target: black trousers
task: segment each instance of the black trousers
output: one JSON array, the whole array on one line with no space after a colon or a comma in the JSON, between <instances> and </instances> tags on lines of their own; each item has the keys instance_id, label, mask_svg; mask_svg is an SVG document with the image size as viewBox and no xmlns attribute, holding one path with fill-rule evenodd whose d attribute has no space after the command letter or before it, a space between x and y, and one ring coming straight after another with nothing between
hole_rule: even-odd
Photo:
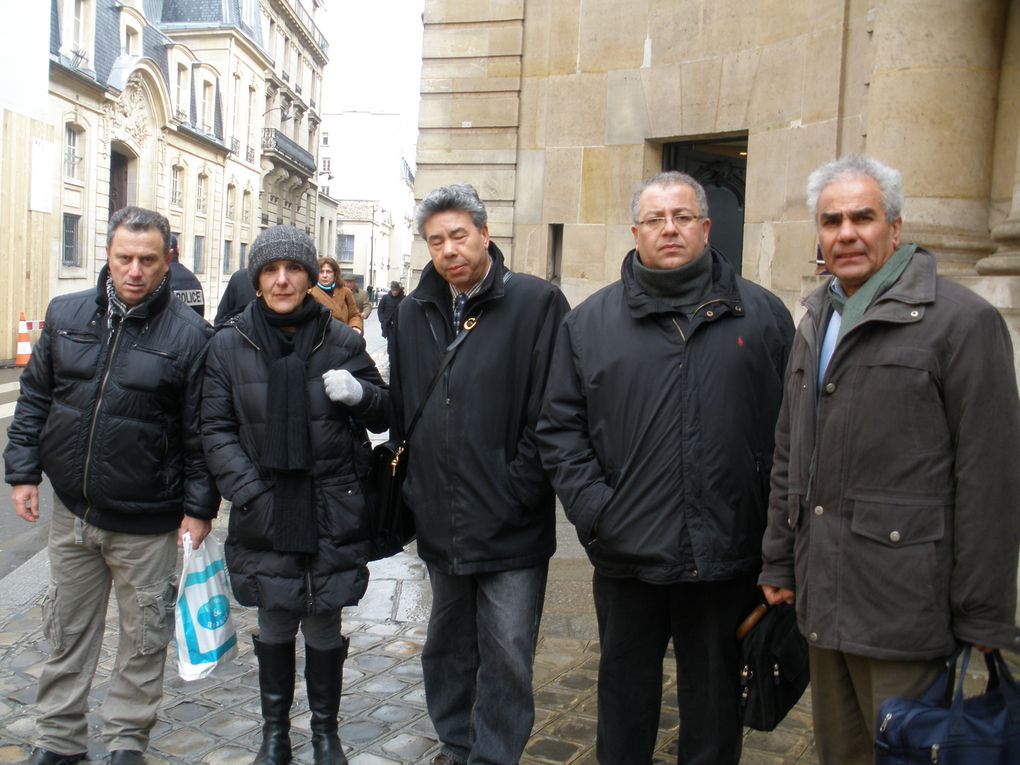
<instances>
[{"instance_id":1,"label":"black trousers","mask_svg":"<svg viewBox=\"0 0 1020 765\"><path fill-rule=\"evenodd\" d=\"M755 574L721 582L656 585L629 578L611 578L595 573L592 581L601 647L598 687L597 758L602 765L651 765L658 730L662 695L663 661L668 642L672 637L677 668L677 696L680 719L677 762L681 765L735 765L740 761L742 726L739 712L738 645L734 632L758 600Z\"/></svg>"}]
</instances>

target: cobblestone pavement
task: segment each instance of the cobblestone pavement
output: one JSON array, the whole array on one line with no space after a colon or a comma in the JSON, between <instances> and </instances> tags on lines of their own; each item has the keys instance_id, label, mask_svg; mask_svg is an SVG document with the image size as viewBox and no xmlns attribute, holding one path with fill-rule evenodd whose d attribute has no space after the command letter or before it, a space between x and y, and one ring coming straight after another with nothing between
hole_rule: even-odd
<instances>
[{"instance_id":1,"label":"cobblestone pavement","mask_svg":"<svg viewBox=\"0 0 1020 765\"><path fill-rule=\"evenodd\" d=\"M373 564L370 588L358 606L344 610L344 631L351 639L351 652L344 670L344 690L341 711L341 737L352 765L397 765L428 762L440 746L426 712L420 660L430 599L425 566L413 554L404 554ZM566 523L559 524L560 550L552 564L535 670L536 723L522 762L528 765L594 765L598 644L590 590L591 570ZM174 650L168 660L165 696L146 757L149 765L249 765L258 747L260 723L256 661L248 637L255 625L255 610L237 607L233 612L240 639L239 657L206 679L185 683L177 677ZM42 634L40 605L48 570L44 551L0 585L0 763L18 763L29 750L33 735L33 703L39 662L48 654L48 645ZM811 765L816 762L810 739L810 718L806 698L775 733L747 732L743 762L749 765ZM91 698L89 758L101 762L106 754L99 737L97 710L104 697L115 650L115 608L112 604L104 647ZM673 661L666 658L660 733L655 763L674 763L678 722ZM292 721L296 763L311 763L309 717L302 675L303 658L299 640L298 675ZM221 518L214 533L223 537L225 520Z\"/></svg>"}]
</instances>

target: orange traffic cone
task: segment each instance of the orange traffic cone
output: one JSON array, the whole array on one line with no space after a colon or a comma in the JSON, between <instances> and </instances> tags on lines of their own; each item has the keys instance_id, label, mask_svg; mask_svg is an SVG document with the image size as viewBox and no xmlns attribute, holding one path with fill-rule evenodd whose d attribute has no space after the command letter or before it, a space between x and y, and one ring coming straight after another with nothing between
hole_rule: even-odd
<instances>
[{"instance_id":1,"label":"orange traffic cone","mask_svg":"<svg viewBox=\"0 0 1020 765\"><path fill-rule=\"evenodd\" d=\"M16 366L27 366L31 356L32 350L29 338L26 318L23 310L19 315L19 324L16 357L15 362Z\"/></svg>"}]
</instances>

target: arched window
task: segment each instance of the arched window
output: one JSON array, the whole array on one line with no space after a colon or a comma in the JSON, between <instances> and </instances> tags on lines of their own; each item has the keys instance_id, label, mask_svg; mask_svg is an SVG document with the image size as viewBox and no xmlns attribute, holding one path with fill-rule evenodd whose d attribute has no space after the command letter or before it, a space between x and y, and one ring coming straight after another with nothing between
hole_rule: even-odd
<instances>
[{"instance_id":1,"label":"arched window","mask_svg":"<svg viewBox=\"0 0 1020 765\"><path fill-rule=\"evenodd\" d=\"M228 184L226 195L226 220L235 220L235 207L236 189L234 184Z\"/></svg>"}]
</instances>

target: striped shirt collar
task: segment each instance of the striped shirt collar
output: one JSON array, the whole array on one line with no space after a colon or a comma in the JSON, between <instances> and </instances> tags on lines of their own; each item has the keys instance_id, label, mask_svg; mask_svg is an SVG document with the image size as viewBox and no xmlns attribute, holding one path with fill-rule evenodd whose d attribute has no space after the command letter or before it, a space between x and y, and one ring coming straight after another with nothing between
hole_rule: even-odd
<instances>
[{"instance_id":1,"label":"striped shirt collar","mask_svg":"<svg viewBox=\"0 0 1020 765\"><path fill-rule=\"evenodd\" d=\"M485 273L479 281L467 290L461 290L451 283L448 283L451 295L451 308L455 307L455 302L458 295L464 293L469 300L481 291L492 268L493 262L492 256L488 254L488 263Z\"/></svg>"}]
</instances>

